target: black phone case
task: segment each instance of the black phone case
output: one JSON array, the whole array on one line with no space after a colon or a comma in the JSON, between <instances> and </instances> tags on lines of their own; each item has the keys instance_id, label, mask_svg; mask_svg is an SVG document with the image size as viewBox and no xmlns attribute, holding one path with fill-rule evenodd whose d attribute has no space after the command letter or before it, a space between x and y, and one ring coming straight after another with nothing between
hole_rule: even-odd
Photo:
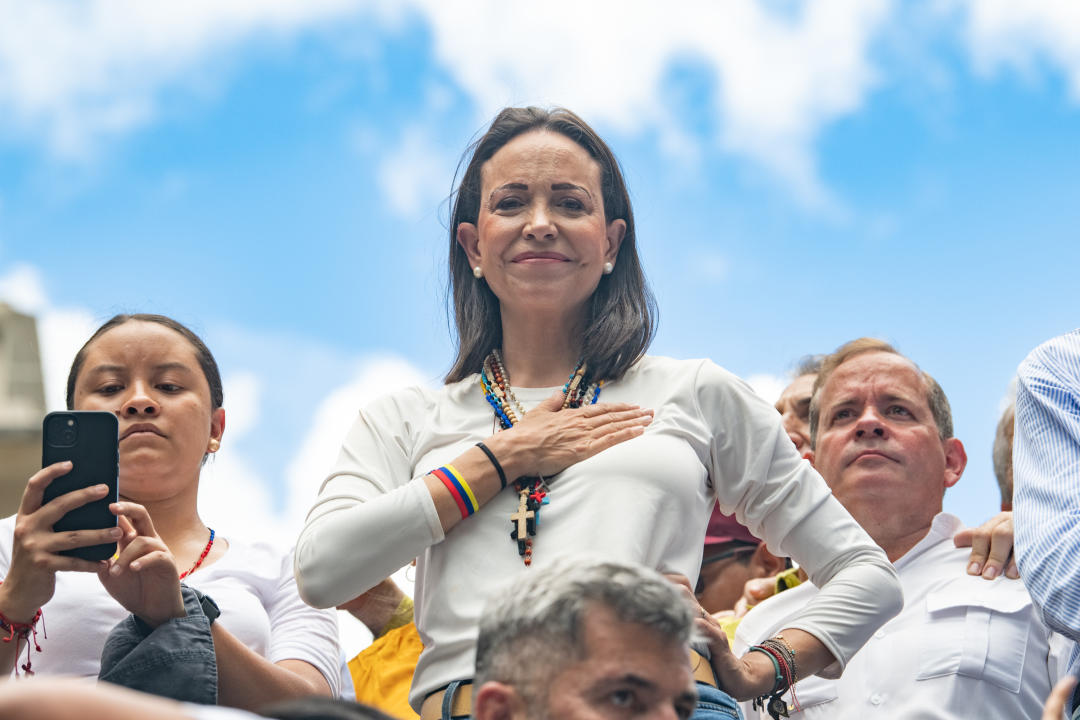
<instances>
[{"instance_id":1,"label":"black phone case","mask_svg":"<svg viewBox=\"0 0 1080 720\"><path fill-rule=\"evenodd\" d=\"M44 491L44 502L48 503L60 495L97 484L106 484L110 490L103 498L71 510L53 525L54 531L63 531L110 528L116 526L117 518L109 509L109 504L118 501L118 420L114 414L107 412L74 411L48 413L43 422L42 467L69 459L74 465L70 472L55 479ZM116 552L116 542L61 551L60 554L96 561L109 558ZM76 436L71 444L55 442L57 433L54 422L66 426L69 420L75 420Z\"/></svg>"}]
</instances>

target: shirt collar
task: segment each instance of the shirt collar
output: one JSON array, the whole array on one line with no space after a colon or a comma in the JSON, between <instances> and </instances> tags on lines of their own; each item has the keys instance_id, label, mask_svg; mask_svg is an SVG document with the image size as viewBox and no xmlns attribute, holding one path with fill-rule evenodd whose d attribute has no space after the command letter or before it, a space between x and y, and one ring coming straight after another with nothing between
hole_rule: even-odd
<instances>
[{"instance_id":1,"label":"shirt collar","mask_svg":"<svg viewBox=\"0 0 1080 720\"><path fill-rule=\"evenodd\" d=\"M929 530L919 542L893 564L898 568L912 561L933 546L946 539L950 539L963 527L963 523L958 517L946 512L939 512L933 519Z\"/></svg>"}]
</instances>

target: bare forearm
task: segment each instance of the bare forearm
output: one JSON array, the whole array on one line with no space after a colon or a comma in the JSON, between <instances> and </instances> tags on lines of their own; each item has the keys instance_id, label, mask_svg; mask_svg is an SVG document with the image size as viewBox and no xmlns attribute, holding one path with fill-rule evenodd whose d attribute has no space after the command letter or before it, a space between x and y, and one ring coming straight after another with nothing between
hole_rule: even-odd
<instances>
[{"instance_id":1,"label":"bare forearm","mask_svg":"<svg viewBox=\"0 0 1080 720\"><path fill-rule=\"evenodd\" d=\"M212 628L219 678L219 704L253 710L273 702L311 695L331 696L331 688L321 673L309 663L299 660L285 660L275 664L248 648L219 624L215 623Z\"/></svg>"},{"instance_id":2,"label":"bare forearm","mask_svg":"<svg viewBox=\"0 0 1080 720\"><path fill-rule=\"evenodd\" d=\"M17 683L6 688L0 695L0 720L143 720L150 718L157 720L191 720L191 716L178 703L108 685L93 685L73 680L37 679L31 683Z\"/></svg>"}]
</instances>

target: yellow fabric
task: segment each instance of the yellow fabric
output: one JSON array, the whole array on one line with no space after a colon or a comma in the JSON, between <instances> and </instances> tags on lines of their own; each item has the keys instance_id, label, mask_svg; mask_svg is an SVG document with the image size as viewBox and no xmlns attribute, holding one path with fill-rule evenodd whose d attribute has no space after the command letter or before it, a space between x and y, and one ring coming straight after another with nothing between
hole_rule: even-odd
<instances>
[{"instance_id":1,"label":"yellow fabric","mask_svg":"<svg viewBox=\"0 0 1080 720\"><path fill-rule=\"evenodd\" d=\"M358 702L365 703L402 720L418 720L418 716L408 705L408 695L415 667L423 647L414 622L409 623L385 633L348 663Z\"/></svg>"},{"instance_id":2,"label":"yellow fabric","mask_svg":"<svg viewBox=\"0 0 1080 720\"><path fill-rule=\"evenodd\" d=\"M792 567L777 575L776 578L776 593L798 586L803 582L800 576L798 567Z\"/></svg>"},{"instance_id":3,"label":"yellow fabric","mask_svg":"<svg viewBox=\"0 0 1080 720\"><path fill-rule=\"evenodd\" d=\"M404 594L399 604L392 614L391 618L381 632L380 637L393 630L413 622L414 614L414 603L411 597Z\"/></svg>"}]
</instances>

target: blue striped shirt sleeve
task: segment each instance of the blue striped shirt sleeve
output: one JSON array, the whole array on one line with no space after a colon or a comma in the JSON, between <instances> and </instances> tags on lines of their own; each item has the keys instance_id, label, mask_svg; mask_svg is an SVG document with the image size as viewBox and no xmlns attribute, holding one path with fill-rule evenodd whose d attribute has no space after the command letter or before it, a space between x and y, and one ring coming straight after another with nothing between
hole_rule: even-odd
<instances>
[{"instance_id":1,"label":"blue striped shirt sleeve","mask_svg":"<svg viewBox=\"0 0 1080 720\"><path fill-rule=\"evenodd\" d=\"M1049 341L1035 349L1019 367L1014 444L1014 490L1015 550L1021 575L1047 626L1075 640L1080 640L1080 329ZM1077 654L1074 650L1071 666L1076 667Z\"/></svg>"}]
</instances>

